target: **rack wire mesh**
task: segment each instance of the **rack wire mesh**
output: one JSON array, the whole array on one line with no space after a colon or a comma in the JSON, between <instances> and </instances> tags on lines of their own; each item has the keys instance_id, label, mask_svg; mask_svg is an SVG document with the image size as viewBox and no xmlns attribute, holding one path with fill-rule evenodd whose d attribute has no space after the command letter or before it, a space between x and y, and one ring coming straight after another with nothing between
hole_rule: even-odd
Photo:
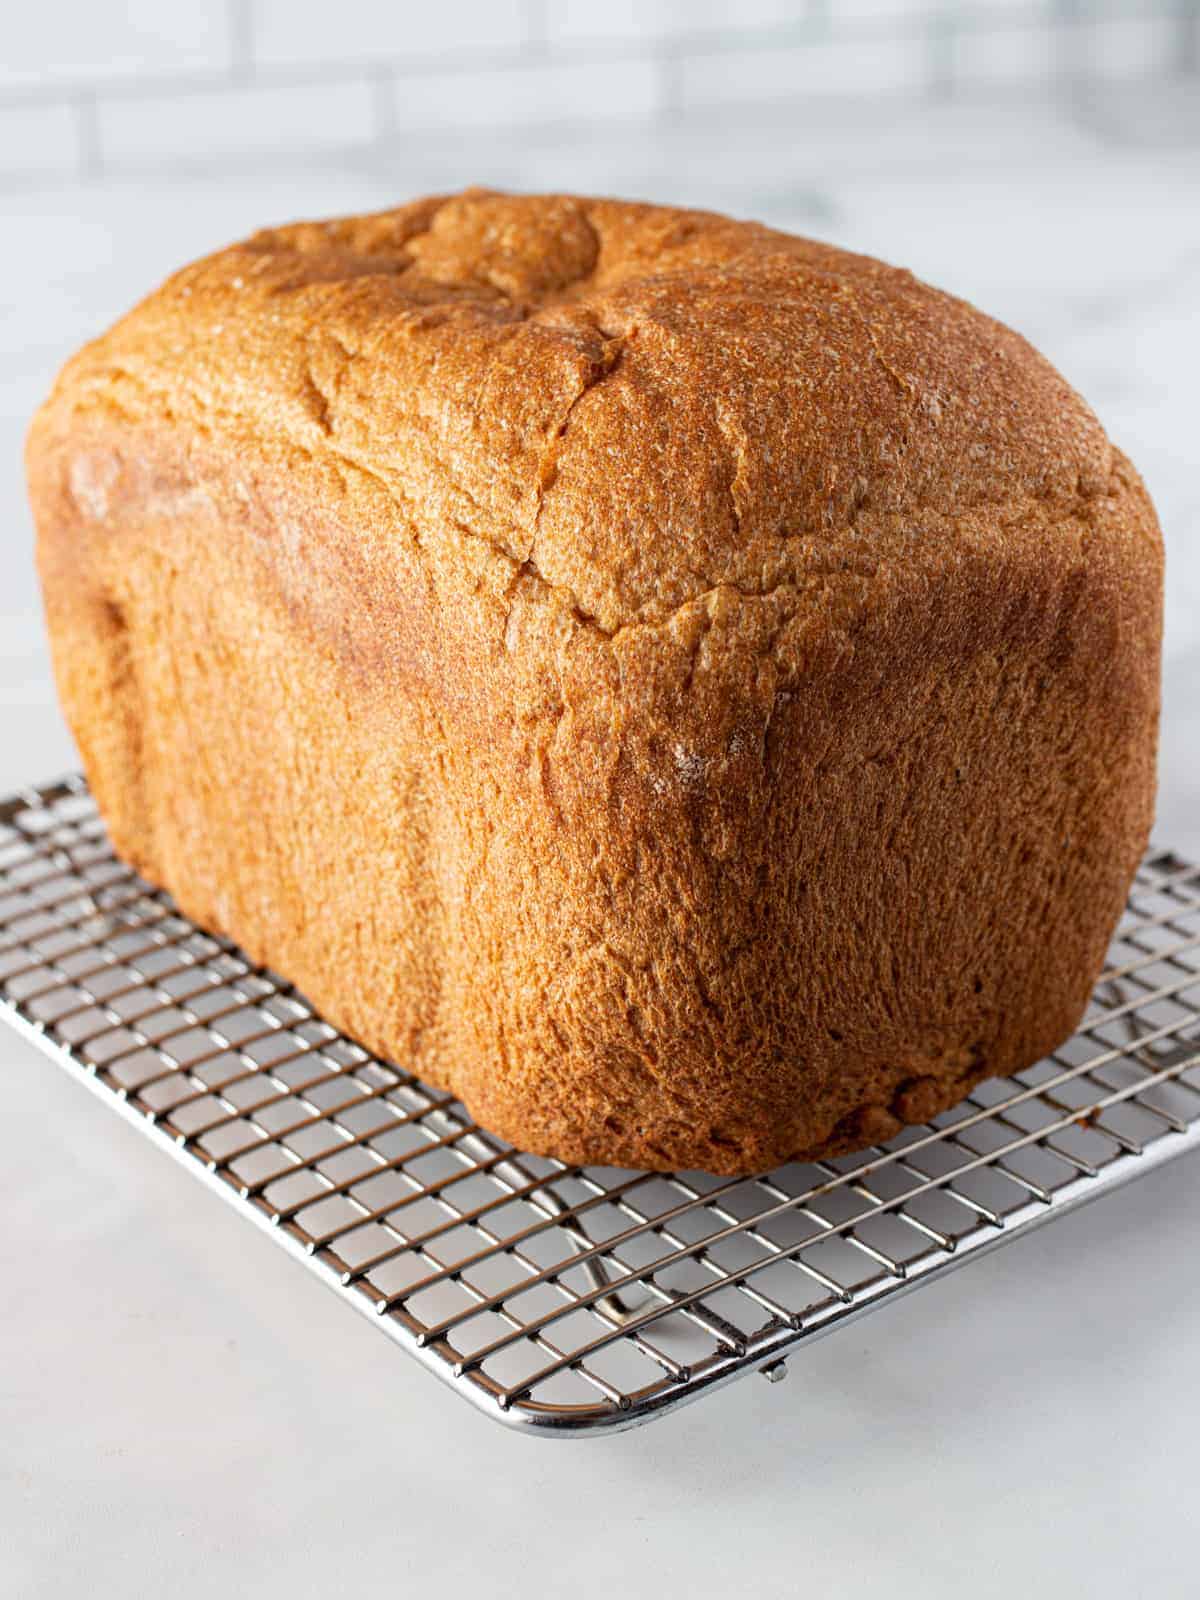
<instances>
[{"instance_id":1,"label":"rack wire mesh","mask_svg":"<svg viewBox=\"0 0 1200 1600\"><path fill-rule=\"evenodd\" d=\"M501 1420L550 1434L634 1426L755 1369L779 1378L786 1354L802 1342L1200 1143L1200 870L1166 851L1151 851L1140 869L1105 972L1079 1032L1052 1057L1012 1079L987 1081L954 1111L857 1156L788 1167L749 1180L573 1167L517 1152L476 1125L461 1104L338 1034L288 983L198 927L114 856L83 778L69 778L0 802L0 1006L11 1022L204 1179L436 1374Z\"/></svg>"}]
</instances>

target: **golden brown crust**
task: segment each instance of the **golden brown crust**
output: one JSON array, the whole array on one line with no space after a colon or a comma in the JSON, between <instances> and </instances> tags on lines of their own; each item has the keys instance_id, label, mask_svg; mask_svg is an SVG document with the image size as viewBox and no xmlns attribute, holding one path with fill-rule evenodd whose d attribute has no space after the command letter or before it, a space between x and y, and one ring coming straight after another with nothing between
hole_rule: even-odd
<instances>
[{"instance_id":1,"label":"golden brown crust","mask_svg":"<svg viewBox=\"0 0 1200 1600\"><path fill-rule=\"evenodd\" d=\"M186 269L70 363L31 431L29 462L49 623L63 701L116 843L190 912L297 981L335 1022L465 1097L478 1118L520 1145L576 1159L737 1171L872 1141L955 1102L982 1075L1027 1066L1075 1026L1150 827L1158 701L1161 541L1146 493L1085 405L1023 340L968 307L883 264L721 217L612 202L470 193L375 216L274 230Z\"/></svg>"}]
</instances>

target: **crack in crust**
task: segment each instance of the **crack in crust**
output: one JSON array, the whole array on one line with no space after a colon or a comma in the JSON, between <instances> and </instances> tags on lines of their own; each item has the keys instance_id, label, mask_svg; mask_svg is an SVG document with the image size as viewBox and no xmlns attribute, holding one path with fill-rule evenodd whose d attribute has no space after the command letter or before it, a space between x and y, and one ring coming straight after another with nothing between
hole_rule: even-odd
<instances>
[{"instance_id":1,"label":"crack in crust","mask_svg":"<svg viewBox=\"0 0 1200 1600\"><path fill-rule=\"evenodd\" d=\"M599 356L587 374L582 385L571 400L543 455L538 469L535 507L529 555L524 559L528 562L536 549L539 526L546 492L553 487L557 474L556 461L574 415L581 402L617 370L627 339L631 335L606 336Z\"/></svg>"}]
</instances>

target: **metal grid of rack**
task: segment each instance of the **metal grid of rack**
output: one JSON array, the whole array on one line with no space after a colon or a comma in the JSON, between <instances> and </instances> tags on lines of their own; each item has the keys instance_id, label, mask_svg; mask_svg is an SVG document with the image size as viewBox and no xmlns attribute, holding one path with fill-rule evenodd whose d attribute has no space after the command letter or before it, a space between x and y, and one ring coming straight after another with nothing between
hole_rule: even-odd
<instances>
[{"instance_id":1,"label":"metal grid of rack","mask_svg":"<svg viewBox=\"0 0 1200 1600\"><path fill-rule=\"evenodd\" d=\"M1012 1079L990 1081L937 1121L854 1157L786 1167L751 1180L571 1167L516 1151L477 1126L459 1103L339 1035L282 978L252 965L233 944L200 930L114 856L83 779L73 777L0 802L0 1007L12 1023L206 1181L431 1370L500 1420L554 1434L634 1426L752 1370L782 1376L784 1356L804 1341L1200 1143L1200 871L1167 852L1151 852L1140 870L1105 973L1079 1032L1052 1057Z\"/></svg>"}]
</instances>

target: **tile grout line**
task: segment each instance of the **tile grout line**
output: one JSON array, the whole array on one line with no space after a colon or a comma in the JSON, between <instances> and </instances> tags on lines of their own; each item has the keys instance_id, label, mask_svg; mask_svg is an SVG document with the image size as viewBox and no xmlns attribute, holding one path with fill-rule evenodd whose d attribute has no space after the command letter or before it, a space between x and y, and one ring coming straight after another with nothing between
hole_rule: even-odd
<instances>
[{"instance_id":1,"label":"tile grout line","mask_svg":"<svg viewBox=\"0 0 1200 1600\"><path fill-rule=\"evenodd\" d=\"M104 169L97 100L95 93L83 93L73 100L79 152L79 175L86 181L93 181L102 175Z\"/></svg>"},{"instance_id":2,"label":"tile grout line","mask_svg":"<svg viewBox=\"0 0 1200 1600\"><path fill-rule=\"evenodd\" d=\"M251 0L228 0L231 50L230 78L235 85L251 82L256 78L255 65L254 34Z\"/></svg>"}]
</instances>

